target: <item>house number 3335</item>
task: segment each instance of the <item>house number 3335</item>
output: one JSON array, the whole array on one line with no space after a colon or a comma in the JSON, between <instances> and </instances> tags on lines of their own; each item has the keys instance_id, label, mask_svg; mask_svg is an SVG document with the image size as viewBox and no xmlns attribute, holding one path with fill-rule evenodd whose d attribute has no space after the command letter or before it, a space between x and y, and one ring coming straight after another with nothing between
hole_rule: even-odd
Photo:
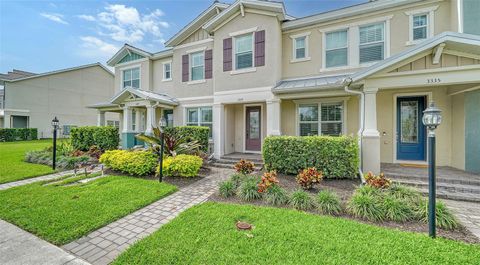
<instances>
[{"instance_id":1,"label":"house number 3335","mask_svg":"<svg viewBox=\"0 0 480 265\"><path fill-rule=\"evenodd\" d=\"M441 79L439 78L429 78L428 80L427 78L427 83L431 84L432 83L440 83L441 81Z\"/></svg>"}]
</instances>

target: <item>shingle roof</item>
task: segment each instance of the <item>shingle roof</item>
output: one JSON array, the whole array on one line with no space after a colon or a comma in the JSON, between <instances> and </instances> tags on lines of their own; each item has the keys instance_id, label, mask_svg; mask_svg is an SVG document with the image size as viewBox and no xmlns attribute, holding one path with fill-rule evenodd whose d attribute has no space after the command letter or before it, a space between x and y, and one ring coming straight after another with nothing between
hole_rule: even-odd
<instances>
[{"instance_id":1,"label":"shingle roof","mask_svg":"<svg viewBox=\"0 0 480 265\"><path fill-rule=\"evenodd\" d=\"M336 89L343 88L343 80L350 74L340 74L342 75L328 76L324 76L310 77L298 79L284 80L280 81L272 90L273 94L274 93L301 92L302 91L329 89Z\"/></svg>"}]
</instances>

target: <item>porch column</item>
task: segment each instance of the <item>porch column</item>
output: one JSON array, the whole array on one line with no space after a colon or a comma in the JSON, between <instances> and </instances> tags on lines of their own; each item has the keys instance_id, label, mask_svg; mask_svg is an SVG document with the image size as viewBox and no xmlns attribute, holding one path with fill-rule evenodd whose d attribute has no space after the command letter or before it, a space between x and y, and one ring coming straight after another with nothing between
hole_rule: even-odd
<instances>
[{"instance_id":1,"label":"porch column","mask_svg":"<svg viewBox=\"0 0 480 265\"><path fill-rule=\"evenodd\" d=\"M141 122L142 124L141 117L141 109L136 109L135 114L135 132L141 132Z\"/></svg>"},{"instance_id":2,"label":"porch column","mask_svg":"<svg viewBox=\"0 0 480 265\"><path fill-rule=\"evenodd\" d=\"M377 116L376 112L377 108L376 103L376 95L378 91L378 88L364 88L365 98L364 128L362 135L362 169L365 174L370 171L375 174L380 173L380 135L377 129Z\"/></svg>"},{"instance_id":3,"label":"porch column","mask_svg":"<svg viewBox=\"0 0 480 265\"><path fill-rule=\"evenodd\" d=\"M212 112L213 118L213 128L214 152L214 157L218 159L222 156L224 155L225 123L225 107L224 105L219 103L215 103L213 106L213 114Z\"/></svg>"},{"instance_id":4,"label":"porch column","mask_svg":"<svg viewBox=\"0 0 480 265\"><path fill-rule=\"evenodd\" d=\"M132 131L132 108L127 106L123 108L123 119L122 140L122 147L123 149L127 149L132 147L135 145L135 141L134 134Z\"/></svg>"},{"instance_id":5,"label":"porch column","mask_svg":"<svg viewBox=\"0 0 480 265\"><path fill-rule=\"evenodd\" d=\"M97 126L105 126L105 111L98 111L97 116Z\"/></svg>"},{"instance_id":6,"label":"porch column","mask_svg":"<svg viewBox=\"0 0 480 265\"><path fill-rule=\"evenodd\" d=\"M279 99L272 99L266 101L266 106L267 114L266 112L267 122L267 136L274 135L281 135L281 100Z\"/></svg>"},{"instance_id":7,"label":"porch column","mask_svg":"<svg viewBox=\"0 0 480 265\"><path fill-rule=\"evenodd\" d=\"M153 133L153 127L156 126L156 108L152 105L147 105L146 108L146 127L145 134L150 135L154 134Z\"/></svg>"}]
</instances>

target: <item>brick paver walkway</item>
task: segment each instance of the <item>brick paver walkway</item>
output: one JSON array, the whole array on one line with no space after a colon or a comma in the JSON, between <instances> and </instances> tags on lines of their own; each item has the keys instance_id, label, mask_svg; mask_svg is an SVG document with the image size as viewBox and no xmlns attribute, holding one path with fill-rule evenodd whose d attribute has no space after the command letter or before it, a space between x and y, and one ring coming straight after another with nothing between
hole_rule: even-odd
<instances>
[{"instance_id":1,"label":"brick paver walkway","mask_svg":"<svg viewBox=\"0 0 480 265\"><path fill-rule=\"evenodd\" d=\"M94 264L107 264L114 260L119 254L136 241L151 234L158 229L164 224L175 218L178 214L192 206L200 203L204 201L217 190L219 182L227 178L233 171L229 169L212 168L212 172L208 177L181 189L175 193L151 204L129 215L93 232L86 236L63 246L65 250Z\"/></svg>"},{"instance_id":2,"label":"brick paver walkway","mask_svg":"<svg viewBox=\"0 0 480 265\"><path fill-rule=\"evenodd\" d=\"M32 183L42 181L54 179L63 176L70 174L73 174L73 170L68 170L70 171L65 171L42 176L38 177L31 178L18 181L1 184L0 185L0 190L4 190L10 188L18 186L26 185Z\"/></svg>"},{"instance_id":3,"label":"brick paver walkway","mask_svg":"<svg viewBox=\"0 0 480 265\"><path fill-rule=\"evenodd\" d=\"M448 200L443 200L447 205L453 212L459 221L473 234L480 239L480 203Z\"/></svg>"}]
</instances>

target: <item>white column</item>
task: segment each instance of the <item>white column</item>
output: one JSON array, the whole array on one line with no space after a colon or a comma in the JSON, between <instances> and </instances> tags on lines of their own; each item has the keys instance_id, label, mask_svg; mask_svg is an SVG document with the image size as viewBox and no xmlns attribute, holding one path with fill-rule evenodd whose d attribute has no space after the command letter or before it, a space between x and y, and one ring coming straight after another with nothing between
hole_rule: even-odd
<instances>
[{"instance_id":1,"label":"white column","mask_svg":"<svg viewBox=\"0 0 480 265\"><path fill-rule=\"evenodd\" d=\"M223 104L221 104L217 103L213 105L213 127L214 153L214 157L218 159L219 158L223 155L224 155L225 133L225 108Z\"/></svg>"},{"instance_id":2,"label":"white column","mask_svg":"<svg viewBox=\"0 0 480 265\"><path fill-rule=\"evenodd\" d=\"M123 117L123 127L122 132L125 133L131 132L132 124L132 110L131 108L126 106L125 108L124 106Z\"/></svg>"},{"instance_id":3,"label":"white column","mask_svg":"<svg viewBox=\"0 0 480 265\"><path fill-rule=\"evenodd\" d=\"M123 121L124 117L124 116L123 112L120 112L119 115L119 134L121 141L122 139L122 135L124 120Z\"/></svg>"},{"instance_id":4,"label":"white column","mask_svg":"<svg viewBox=\"0 0 480 265\"><path fill-rule=\"evenodd\" d=\"M11 115L6 112L4 114L4 128L11 128Z\"/></svg>"},{"instance_id":5,"label":"white column","mask_svg":"<svg viewBox=\"0 0 480 265\"><path fill-rule=\"evenodd\" d=\"M135 114L135 132L141 132L142 126L141 127L142 122L141 117L141 111L140 109L136 109Z\"/></svg>"},{"instance_id":6,"label":"white column","mask_svg":"<svg viewBox=\"0 0 480 265\"><path fill-rule=\"evenodd\" d=\"M379 88L364 88L365 98L365 117L364 130L362 134L362 157L363 159L362 164L362 169L365 174L370 171L375 174L380 173L380 135L377 129L377 116L376 95Z\"/></svg>"},{"instance_id":7,"label":"white column","mask_svg":"<svg viewBox=\"0 0 480 265\"><path fill-rule=\"evenodd\" d=\"M149 135L153 134L153 127L156 126L156 108L152 105L148 105L150 106L146 106L146 127L145 134Z\"/></svg>"},{"instance_id":8,"label":"white column","mask_svg":"<svg viewBox=\"0 0 480 265\"><path fill-rule=\"evenodd\" d=\"M105 126L105 111L98 111L97 116L97 126Z\"/></svg>"},{"instance_id":9,"label":"white column","mask_svg":"<svg viewBox=\"0 0 480 265\"><path fill-rule=\"evenodd\" d=\"M274 135L281 135L281 100L279 99L272 99L266 101L266 108L267 114L266 112L267 122L267 136Z\"/></svg>"}]
</instances>

